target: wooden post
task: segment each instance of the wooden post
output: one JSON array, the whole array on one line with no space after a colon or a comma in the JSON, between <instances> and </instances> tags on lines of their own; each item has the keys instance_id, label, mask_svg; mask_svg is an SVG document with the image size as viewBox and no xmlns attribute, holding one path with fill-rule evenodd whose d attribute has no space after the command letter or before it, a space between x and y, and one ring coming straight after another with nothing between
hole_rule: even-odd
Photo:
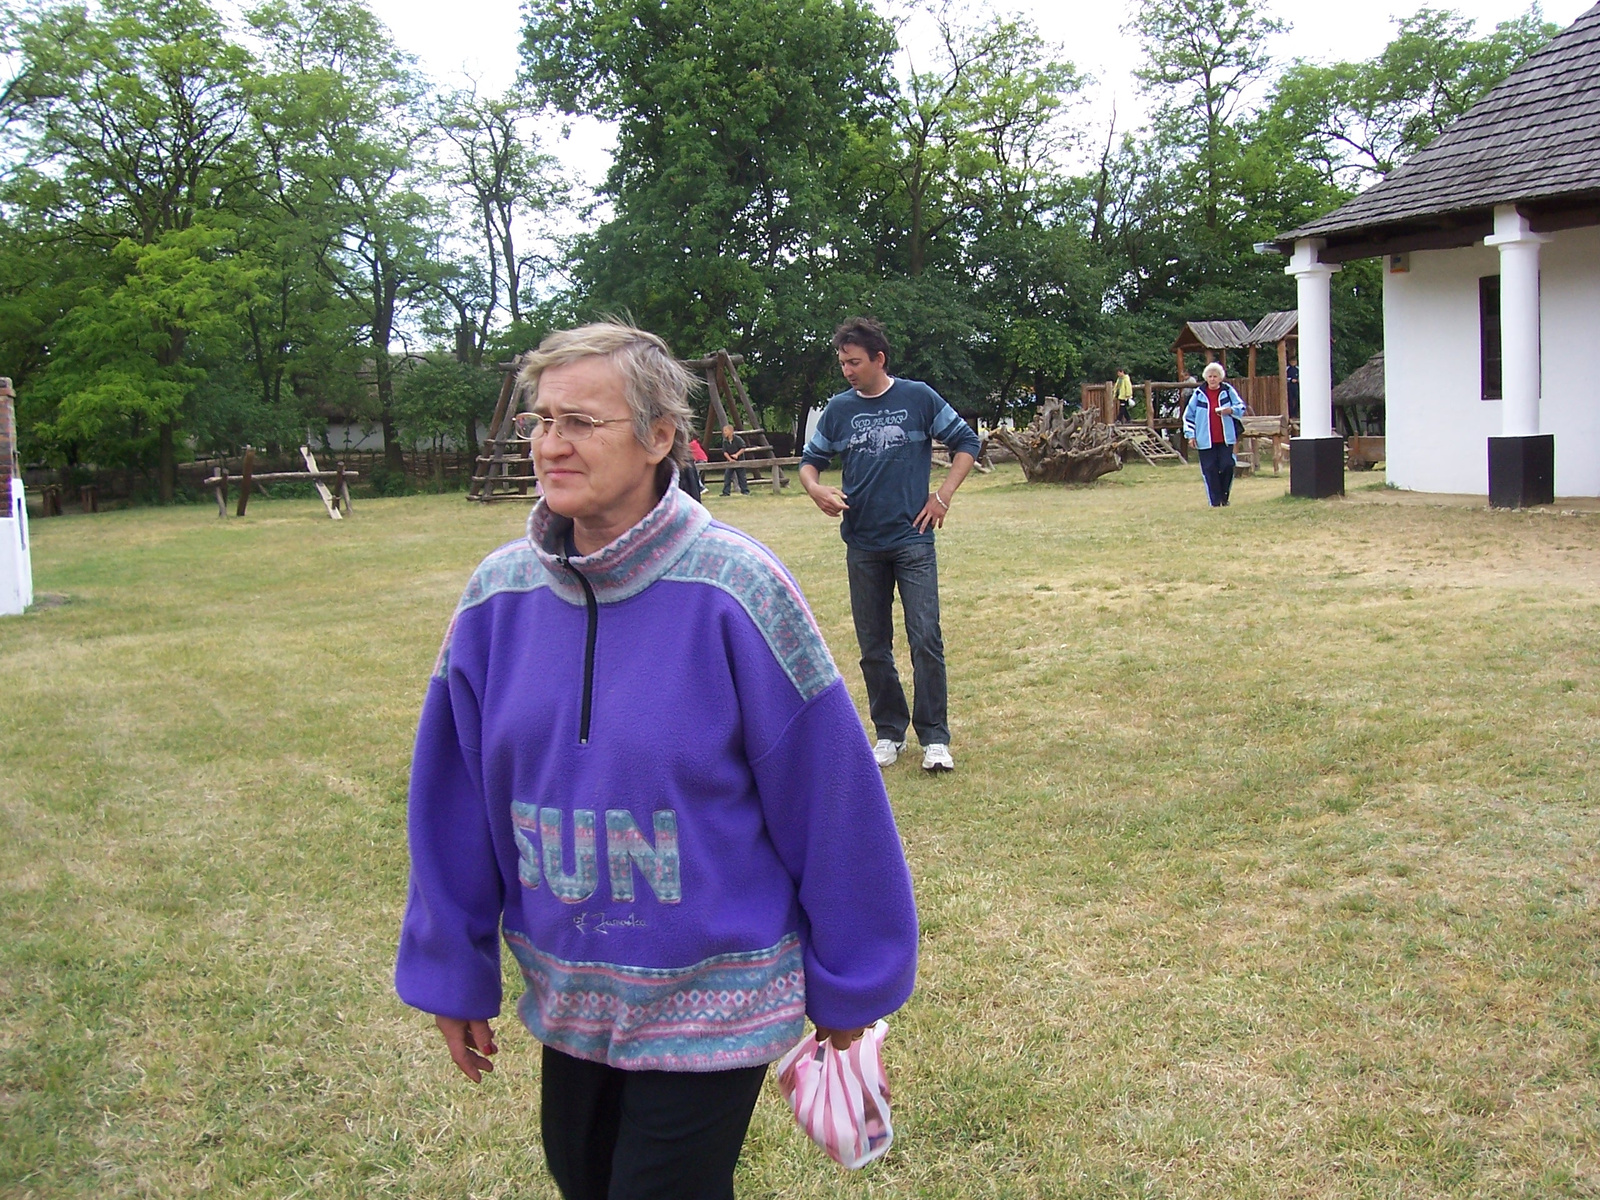
<instances>
[{"instance_id":1,"label":"wooden post","mask_svg":"<svg viewBox=\"0 0 1600 1200\"><path fill-rule=\"evenodd\" d=\"M742 406L745 417L751 429L759 430L761 426L753 405L739 375L731 356L725 349L718 354L720 367L727 377L731 377L733 384L730 394L736 397Z\"/></svg>"},{"instance_id":2,"label":"wooden post","mask_svg":"<svg viewBox=\"0 0 1600 1200\"><path fill-rule=\"evenodd\" d=\"M498 453L501 423L510 419L506 410L514 389L517 372L517 362L502 364L503 378L500 392L488 432L490 440L496 442L497 449L496 460L500 457ZM474 464L473 477L469 482L467 498L472 499L478 497L480 492L487 493L492 489L492 485L487 478L480 484L476 474L478 464ZM493 468L487 473L492 476Z\"/></svg>"},{"instance_id":3,"label":"wooden post","mask_svg":"<svg viewBox=\"0 0 1600 1200\"><path fill-rule=\"evenodd\" d=\"M220 467L215 467L211 478L218 481L214 488L219 510L219 518L227 518L227 481L228 477L224 468Z\"/></svg>"},{"instance_id":4,"label":"wooden post","mask_svg":"<svg viewBox=\"0 0 1600 1200\"><path fill-rule=\"evenodd\" d=\"M1253 380L1256 376L1256 364L1257 347L1252 343L1248 348L1248 359L1247 378Z\"/></svg>"},{"instance_id":5,"label":"wooden post","mask_svg":"<svg viewBox=\"0 0 1600 1200\"><path fill-rule=\"evenodd\" d=\"M1288 410L1287 344L1287 337L1279 339L1277 346L1278 376L1278 386L1280 409L1285 425L1285 432L1287 432Z\"/></svg>"},{"instance_id":6,"label":"wooden post","mask_svg":"<svg viewBox=\"0 0 1600 1200\"><path fill-rule=\"evenodd\" d=\"M709 365L704 368L708 386L708 395L710 403L708 418L715 416L718 430L726 426L734 424L730 418L729 414L723 403L716 373L713 366Z\"/></svg>"},{"instance_id":7,"label":"wooden post","mask_svg":"<svg viewBox=\"0 0 1600 1200\"><path fill-rule=\"evenodd\" d=\"M236 516L243 518L246 514L247 504L252 484L253 463L255 455L254 448L246 445L242 468L242 477L240 487L240 493L236 509Z\"/></svg>"},{"instance_id":8,"label":"wooden post","mask_svg":"<svg viewBox=\"0 0 1600 1200\"><path fill-rule=\"evenodd\" d=\"M352 505L349 490L345 463L342 459L337 464L337 491L345 512L349 514L352 510Z\"/></svg>"},{"instance_id":9,"label":"wooden post","mask_svg":"<svg viewBox=\"0 0 1600 1200\"><path fill-rule=\"evenodd\" d=\"M1177 365L1177 379L1180 382L1187 378L1185 366L1185 356L1183 348L1179 346L1176 351Z\"/></svg>"},{"instance_id":10,"label":"wooden post","mask_svg":"<svg viewBox=\"0 0 1600 1200\"><path fill-rule=\"evenodd\" d=\"M299 450L308 472L312 474L314 484L331 519L338 520L343 519L326 484L322 480L320 470L313 455L308 446L302 445Z\"/></svg>"},{"instance_id":11,"label":"wooden post","mask_svg":"<svg viewBox=\"0 0 1600 1200\"><path fill-rule=\"evenodd\" d=\"M1153 433L1155 426L1153 403L1153 383L1147 380L1143 383L1144 403L1146 410L1146 426Z\"/></svg>"}]
</instances>

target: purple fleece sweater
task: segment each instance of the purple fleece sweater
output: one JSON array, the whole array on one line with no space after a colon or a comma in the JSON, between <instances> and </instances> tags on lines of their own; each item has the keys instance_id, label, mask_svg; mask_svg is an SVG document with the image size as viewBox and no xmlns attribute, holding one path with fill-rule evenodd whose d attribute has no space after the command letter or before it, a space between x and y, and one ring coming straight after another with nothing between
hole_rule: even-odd
<instances>
[{"instance_id":1,"label":"purple fleece sweater","mask_svg":"<svg viewBox=\"0 0 1600 1200\"><path fill-rule=\"evenodd\" d=\"M467 1019L497 1016L502 996L498 938L502 932L527 982L518 1013L538 1040L573 1056L632 1069L719 1070L774 1061L801 1037L804 1014L825 1027L856 1028L898 1009L912 992L918 928L907 866L881 778L856 711L797 585L767 549L684 497L674 481L655 509L628 533L592 556L564 557L569 522L537 505L526 538L494 551L475 571L457 610L424 702L413 764L408 815L412 873L395 975L400 998L423 1011Z\"/></svg>"}]
</instances>

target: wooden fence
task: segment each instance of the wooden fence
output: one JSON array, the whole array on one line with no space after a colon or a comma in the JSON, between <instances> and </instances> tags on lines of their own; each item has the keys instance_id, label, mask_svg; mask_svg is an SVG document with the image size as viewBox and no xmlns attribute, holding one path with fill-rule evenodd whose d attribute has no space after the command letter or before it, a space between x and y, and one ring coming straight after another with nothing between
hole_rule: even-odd
<instances>
[{"instance_id":1,"label":"wooden fence","mask_svg":"<svg viewBox=\"0 0 1600 1200\"><path fill-rule=\"evenodd\" d=\"M402 455L404 476L412 486L426 487L442 477L448 485L464 486L474 464L474 456L464 451L446 451L437 454L431 451L407 452ZM363 481L371 482L375 471L380 475L388 469L385 454L382 450L329 450L313 447L319 458L330 463L342 462L348 468L357 472ZM180 481L193 485L219 467L235 474L240 472L242 459L237 456L210 456L179 465ZM258 450L255 460L262 470L304 470L296 451L289 448L270 460Z\"/></svg>"}]
</instances>

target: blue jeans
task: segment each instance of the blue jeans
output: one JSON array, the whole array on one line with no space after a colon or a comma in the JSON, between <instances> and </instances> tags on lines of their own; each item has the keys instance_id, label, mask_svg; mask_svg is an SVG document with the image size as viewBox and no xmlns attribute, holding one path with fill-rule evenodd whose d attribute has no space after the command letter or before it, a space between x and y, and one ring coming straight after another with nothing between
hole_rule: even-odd
<instances>
[{"instance_id":1,"label":"blue jeans","mask_svg":"<svg viewBox=\"0 0 1600 1200\"><path fill-rule=\"evenodd\" d=\"M853 619L861 655L860 663L868 694L870 715L878 738L904 742L908 725L913 726L922 745L935 743L948 744L947 679L940 624L936 552L932 542L918 542L878 551L847 547L847 566ZM898 585L913 669L914 710L909 711L893 655L893 595Z\"/></svg>"}]
</instances>

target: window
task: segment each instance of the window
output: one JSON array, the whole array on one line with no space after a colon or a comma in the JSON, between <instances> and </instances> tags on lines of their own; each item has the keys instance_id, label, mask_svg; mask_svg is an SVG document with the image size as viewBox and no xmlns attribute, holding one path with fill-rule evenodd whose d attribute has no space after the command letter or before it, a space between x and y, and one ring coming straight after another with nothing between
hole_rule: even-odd
<instances>
[{"instance_id":1,"label":"window","mask_svg":"<svg viewBox=\"0 0 1600 1200\"><path fill-rule=\"evenodd\" d=\"M1479 278L1480 359L1481 400L1502 400L1502 344L1501 337L1500 278L1497 274Z\"/></svg>"}]
</instances>

